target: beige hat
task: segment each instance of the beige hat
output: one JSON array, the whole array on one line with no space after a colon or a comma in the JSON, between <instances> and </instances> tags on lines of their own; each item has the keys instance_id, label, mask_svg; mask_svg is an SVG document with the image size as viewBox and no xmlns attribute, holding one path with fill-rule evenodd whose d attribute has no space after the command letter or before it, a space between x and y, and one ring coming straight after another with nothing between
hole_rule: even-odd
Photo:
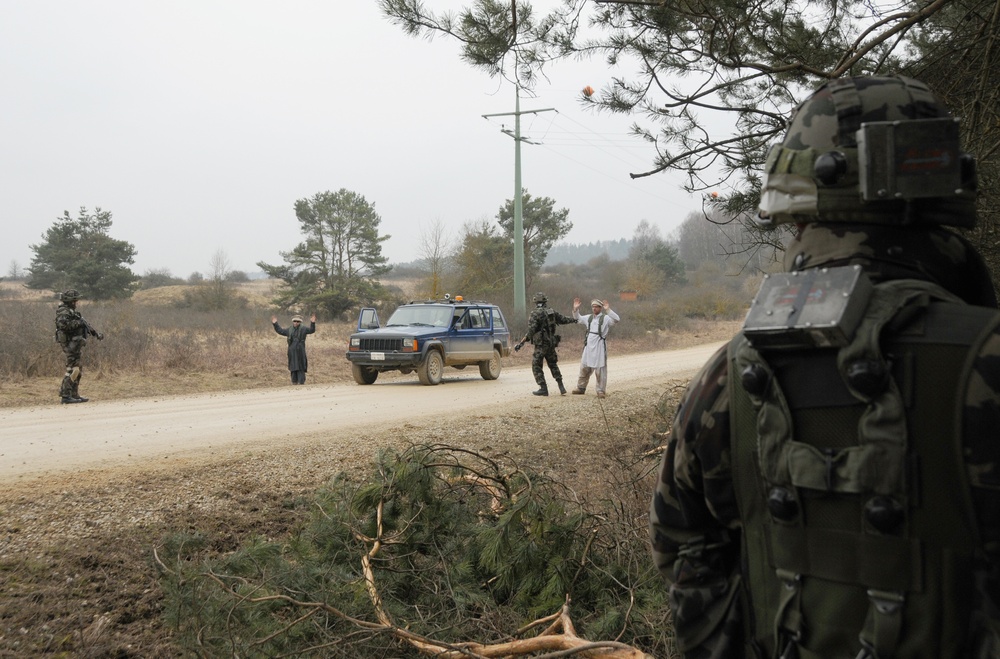
<instances>
[{"instance_id":1,"label":"beige hat","mask_svg":"<svg viewBox=\"0 0 1000 659\"><path fill-rule=\"evenodd\" d=\"M597 299L593 299L591 302L591 306L599 306L603 308L603 304L601 300Z\"/></svg>"},{"instance_id":2,"label":"beige hat","mask_svg":"<svg viewBox=\"0 0 1000 659\"><path fill-rule=\"evenodd\" d=\"M292 318L292 322L302 322L303 319L301 315L294 315Z\"/></svg>"}]
</instances>

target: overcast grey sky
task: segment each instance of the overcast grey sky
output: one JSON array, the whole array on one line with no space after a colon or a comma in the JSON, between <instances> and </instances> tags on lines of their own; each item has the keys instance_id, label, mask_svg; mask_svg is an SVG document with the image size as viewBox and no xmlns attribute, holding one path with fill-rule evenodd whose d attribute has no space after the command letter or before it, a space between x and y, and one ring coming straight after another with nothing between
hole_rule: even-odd
<instances>
[{"instance_id":1,"label":"overcast grey sky","mask_svg":"<svg viewBox=\"0 0 1000 659\"><path fill-rule=\"evenodd\" d=\"M192 0L158 3L117 0L10 0L0 3L0 185L3 239L0 243L0 276L6 275L13 260L26 269L46 229L66 210L101 207L113 214L112 236L133 243L138 251L133 270L167 269L178 277L209 270L213 254L224 250L232 268L253 272L259 260L275 263L300 240L293 202L323 191L345 188L365 196L382 218L381 232L391 234L382 251L394 263L414 260L422 232L439 220L457 237L466 221L492 217L513 192L514 143L501 129L514 127L512 117L484 119L482 115L514 110L514 88L460 62L458 44L442 36L431 41L409 37L382 17L374 0L298 0L290 2ZM578 243L630 237L641 219L655 223L666 237L700 203L680 189L681 176L660 175L632 181L628 174L650 169L650 147L627 135L628 119L598 116L578 102L582 87L605 85L612 75L601 61L555 65L533 98L522 98L521 109L558 109L522 119L522 134L540 145L522 145L522 186L534 196L548 196L569 210L574 227L565 240ZM455 0L427 0L431 8L456 8Z\"/></svg>"}]
</instances>

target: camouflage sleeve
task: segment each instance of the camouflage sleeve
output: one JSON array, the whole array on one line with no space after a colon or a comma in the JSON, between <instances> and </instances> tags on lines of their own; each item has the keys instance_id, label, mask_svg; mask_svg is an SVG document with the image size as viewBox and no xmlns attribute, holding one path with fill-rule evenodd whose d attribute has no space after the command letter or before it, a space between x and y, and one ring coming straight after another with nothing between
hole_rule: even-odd
<instances>
[{"instance_id":1,"label":"camouflage sleeve","mask_svg":"<svg viewBox=\"0 0 1000 659\"><path fill-rule=\"evenodd\" d=\"M57 329L65 333L66 335L71 337L79 333L85 327L82 319L82 315L69 309L59 309L56 315L56 325Z\"/></svg>"},{"instance_id":2,"label":"camouflage sleeve","mask_svg":"<svg viewBox=\"0 0 1000 659\"><path fill-rule=\"evenodd\" d=\"M535 316L533 312L529 317L526 330L523 336L524 336L526 340L531 340L531 339L535 332Z\"/></svg>"},{"instance_id":3,"label":"camouflage sleeve","mask_svg":"<svg viewBox=\"0 0 1000 659\"><path fill-rule=\"evenodd\" d=\"M556 321L560 324L573 324L577 322L577 320L570 316L566 316L558 312L555 312Z\"/></svg>"},{"instance_id":4,"label":"camouflage sleeve","mask_svg":"<svg viewBox=\"0 0 1000 659\"><path fill-rule=\"evenodd\" d=\"M738 594L740 586L739 563L739 527L735 496L730 477L730 448L726 350L724 346L703 368L685 392L673 422L670 442L664 454L650 510L650 528L654 563L670 585L669 601L673 614L678 649L688 658L740 656L743 651L742 632Z\"/></svg>"},{"instance_id":5,"label":"camouflage sleeve","mask_svg":"<svg viewBox=\"0 0 1000 659\"><path fill-rule=\"evenodd\" d=\"M992 638L993 647L1000 648L1000 436L996 433L1000 425L1000 330L996 330L983 344L973 364L966 391L963 414L963 446L980 535L987 559L981 563L977 577L979 603L975 608L983 613L985 626Z\"/></svg>"}]
</instances>

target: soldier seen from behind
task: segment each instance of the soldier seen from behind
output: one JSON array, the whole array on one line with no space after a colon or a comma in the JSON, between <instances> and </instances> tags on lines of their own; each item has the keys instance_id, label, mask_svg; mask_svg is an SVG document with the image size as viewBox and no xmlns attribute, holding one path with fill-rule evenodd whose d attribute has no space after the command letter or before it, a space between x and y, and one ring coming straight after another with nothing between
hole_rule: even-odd
<instances>
[{"instance_id":1,"label":"soldier seen from behind","mask_svg":"<svg viewBox=\"0 0 1000 659\"><path fill-rule=\"evenodd\" d=\"M766 161L758 222L764 227L792 223L797 228L784 253L785 272L766 277L739 335L713 356L689 385L676 413L651 504L650 521L654 561L668 583L677 643L683 657L914 658L999 657L1000 645L1000 316L992 283L982 258L962 236L944 226L971 228L975 223L975 160L960 151L958 123L924 83L904 77L856 77L828 81L794 111L784 142L772 148Z\"/></svg>"},{"instance_id":2,"label":"soldier seen from behind","mask_svg":"<svg viewBox=\"0 0 1000 659\"><path fill-rule=\"evenodd\" d=\"M302 326L302 318L299 314L292 317L292 326L286 329L279 326L277 317L272 315L271 320L275 332L287 338L287 350L288 368L290 372L291 382L294 386L304 384L308 367L305 343L307 335L315 332L316 316L314 312L310 317L310 324L308 328Z\"/></svg>"},{"instance_id":3,"label":"soldier seen from behind","mask_svg":"<svg viewBox=\"0 0 1000 659\"><path fill-rule=\"evenodd\" d=\"M55 327L56 342L62 347L66 360L66 369L60 388L61 403L66 404L86 402L90 399L79 396L79 387L82 376L82 351L86 345L88 335L103 341L103 334L96 331L75 308L81 295L75 290L67 290L59 295L60 303L56 310Z\"/></svg>"},{"instance_id":4,"label":"soldier seen from behind","mask_svg":"<svg viewBox=\"0 0 1000 659\"><path fill-rule=\"evenodd\" d=\"M543 370L543 360L547 363L550 371L557 384L561 395L566 393L558 363L557 347L561 338L557 332L557 325L576 323L574 318L565 316L547 306L547 296L539 291L533 297L534 308L529 316L527 332L515 346L515 352L520 350L525 342L530 340L534 347L532 362L532 373L539 387L533 394L539 396L548 396L548 389Z\"/></svg>"}]
</instances>

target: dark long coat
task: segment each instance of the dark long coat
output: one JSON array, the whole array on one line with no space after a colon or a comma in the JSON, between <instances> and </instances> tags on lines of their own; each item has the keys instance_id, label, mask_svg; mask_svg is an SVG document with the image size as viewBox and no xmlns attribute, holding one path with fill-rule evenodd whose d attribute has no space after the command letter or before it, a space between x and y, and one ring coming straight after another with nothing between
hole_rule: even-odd
<instances>
[{"instance_id":1,"label":"dark long coat","mask_svg":"<svg viewBox=\"0 0 1000 659\"><path fill-rule=\"evenodd\" d=\"M298 371L307 372L307 358L305 344L307 335L315 332L315 323L311 322L308 328L304 325L300 324L298 328L292 326L286 329L281 327L276 321L273 325L276 332L279 334L287 337L288 347L287 351L289 371Z\"/></svg>"}]
</instances>

